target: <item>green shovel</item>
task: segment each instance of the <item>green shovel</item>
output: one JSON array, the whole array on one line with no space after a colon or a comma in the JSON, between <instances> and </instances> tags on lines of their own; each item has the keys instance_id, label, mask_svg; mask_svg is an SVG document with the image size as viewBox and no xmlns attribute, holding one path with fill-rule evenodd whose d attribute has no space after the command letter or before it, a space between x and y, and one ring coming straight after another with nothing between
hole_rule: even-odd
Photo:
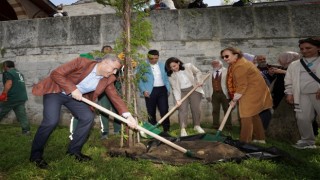
<instances>
[{"instance_id":1,"label":"green shovel","mask_svg":"<svg viewBox=\"0 0 320 180\"><path fill-rule=\"evenodd\" d=\"M176 104L168 113L164 116L154 125L146 121L143 122L142 127L151 131L156 134L160 134L161 132L161 130L157 128L160 124L176 110L176 109L180 106ZM190 91L187 95L182 98L180 102L182 102L188 98L194 91L206 81L211 74L212 73L208 73L204 78L201 84L197 86L196 86L191 90ZM144 138L148 138L148 136L146 136L143 132L139 134Z\"/></svg>"},{"instance_id":2,"label":"green shovel","mask_svg":"<svg viewBox=\"0 0 320 180\"><path fill-rule=\"evenodd\" d=\"M232 107L230 104L229 107L220 125L218 130L215 135L206 134L202 139L203 140L215 142L222 142L226 139L225 137L221 137L221 133L231 112L232 108Z\"/></svg>"},{"instance_id":3,"label":"green shovel","mask_svg":"<svg viewBox=\"0 0 320 180\"><path fill-rule=\"evenodd\" d=\"M182 147L152 132L138 125L137 125L136 129L141 132L141 131L154 138L160 141L185 154L186 156L195 158L199 159L203 159L201 158L196 156L193 152ZM127 124L129 123L128 120L121 116L91 101L83 97L82 96L82 101L88 104L105 113L114 117L123 122Z\"/></svg>"}]
</instances>

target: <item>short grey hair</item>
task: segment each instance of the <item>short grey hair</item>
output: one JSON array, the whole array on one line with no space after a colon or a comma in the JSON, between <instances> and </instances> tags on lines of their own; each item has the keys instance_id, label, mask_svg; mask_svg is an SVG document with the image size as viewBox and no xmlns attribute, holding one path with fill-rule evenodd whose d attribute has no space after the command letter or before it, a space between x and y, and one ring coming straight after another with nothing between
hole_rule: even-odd
<instances>
[{"instance_id":1,"label":"short grey hair","mask_svg":"<svg viewBox=\"0 0 320 180\"><path fill-rule=\"evenodd\" d=\"M218 59L214 59L210 62L212 63L213 62L219 62L220 65L223 65L222 61Z\"/></svg>"},{"instance_id":2,"label":"short grey hair","mask_svg":"<svg viewBox=\"0 0 320 180\"><path fill-rule=\"evenodd\" d=\"M102 62L103 60L112 61L116 61L120 63L121 65L122 63L122 62L118 57L116 54L108 53L110 54L107 54L102 57Z\"/></svg>"}]
</instances>

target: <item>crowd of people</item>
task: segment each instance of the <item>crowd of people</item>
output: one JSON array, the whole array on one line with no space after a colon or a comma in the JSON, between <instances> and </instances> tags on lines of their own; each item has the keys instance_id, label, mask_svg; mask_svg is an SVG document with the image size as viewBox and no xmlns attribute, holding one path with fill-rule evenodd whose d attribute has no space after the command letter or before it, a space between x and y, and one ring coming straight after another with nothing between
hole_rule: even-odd
<instances>
[{"instance_id":1,"label":"crowd of people","mask_svg":"<svg viewBox=\"0 0 320 180\"><path fill-rule=\"evenodd\" d=\"M295 116L300 136L299 140L293 146L299 149L309 149L316 148L315 141L318 129L316 118L320 111L320 38L308 38L299 40L298 45L300 53L288 51L278 55L278 65L267 64L266 56L245 53L234 47L228 47L220 51L220 59L213 59L211 63L210 79L205 83L202 72L192 63L185 63L177 57L171 57L164 61L159 60L161 53L157 50L149 50L144 66L137 65L135 72L141 74L143 78L139 79L138 86L141 95L145 100L149 123L155 125L157 121L156 111L159 111L161 118L169 112L169 96L172 95L178 108L178 117L180 128L180 137L188 136L188 112L190 106L192 116L193 128L196 133L206 133L201 126L201 102L204 97L212 104L212 126L215 130L220 124L220 112L221 106L225 114L229 106L237 110L240 121L240 128L239 141L246 143L266 143L266 137L265 133L272 116L272 112L276 110L280 102L285 99L289 105L294 106ZM43 119L34 137L31 148L30 161L35 163L39 168L47 168L48 164L43 157L45 146L49 137L59 123L61 107L65 106L72 114L75 125L71 125L72 133L67 151L67 155L73 156L78 161L88 161L92 158L80 152L87 139L93 121L95 113L90 106L82 101L83 96L93 101L98 100L99 104L107 108L112 108L118 114L128 119L128 127L133 129L137 128L137 120L133 118L119 92L119 72L122 67L122 62L117 55L113 54L111 46L104 46L101 51L105 56L96 58L89 53L84 54L58 67L51 72L49 76L33 86L32 94L36 96L43 96ZM0 99L2 106L0 114L0 121L9 111L13 110L22 128L22 134L30 136L30 127L25 108L25 103L28 99L23 76L15 67L14 62L6 60L3 64L3 79L4 87ZM106 139L108 135L108 116L101 114L101 139ZM162 123L162 129L165 135L170 135L170 121L168 117ZM115 118L114 132L115 134L119 133L119 123ZM232 120L230 115L227 121L227 128L232 131Z\"/></svg>"},{"instance_id":2,"label":"crowd of people","mask_svg":"<svg viewBox=\"0 0 320 180\"><path fill-rule=\"evenodd\" d=\"M150 6L143 11L148 12L154 10L163 10L176 9L174 4L172 0L154 0L155 4L150 5ZM206 4L202 1L204 0L195 0L191 2L190 2L187 7L188 9L199 8L207 8L208 6L208 4Z\"/></svg>"}]
</instances>

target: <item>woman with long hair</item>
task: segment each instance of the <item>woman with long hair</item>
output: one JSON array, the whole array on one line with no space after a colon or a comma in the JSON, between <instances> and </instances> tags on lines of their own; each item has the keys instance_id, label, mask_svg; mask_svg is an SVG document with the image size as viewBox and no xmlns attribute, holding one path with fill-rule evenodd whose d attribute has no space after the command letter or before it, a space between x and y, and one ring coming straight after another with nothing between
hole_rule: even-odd
<instances>
[{"instance_id":1,"label":"woman with long hair","mask_svg":"<svg viewBox=\"0 0 320 180\"><path fill-rule=\"evenodd\" d=\"M173 90L173 94L177 105L179 105L179 111L178 115L181 131L180 137L187 136L186 127L187 127L188 111L190 105L194 127L194 130L201 134L205 132L200 126L200 116L201 114L200 105L202 97L205 94L201 86L202 80L202 74L200 70L190 63L185 64L177 58L171 57L166 61L165 65L167 74L169 77L169 81ZM196 86L198 87L187 99L182 102L181 103L181 99L185 96Z\"/></svg>"}]
</instances>

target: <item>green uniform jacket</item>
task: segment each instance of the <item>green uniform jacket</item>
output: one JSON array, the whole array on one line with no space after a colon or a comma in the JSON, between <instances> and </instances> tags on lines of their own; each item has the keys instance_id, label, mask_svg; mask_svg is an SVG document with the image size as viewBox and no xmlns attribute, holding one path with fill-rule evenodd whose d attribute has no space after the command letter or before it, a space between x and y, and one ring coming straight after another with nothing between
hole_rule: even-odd
<instances>
[{"instance_id":1,"label":"green uniform jacket","mask_svg":"<svg viewBox=\"0 0 320 180\"><path fill-rule=\"evenodd\" d=\"M23 101L27 101L28 99L24 78L23 74L22 74L17 70L14 68L12 68L7 71L3 73L3 83L5 84L8 80L12 80L12 86L8 92L8 101L12 102Z\"/></svg>"}]
</instances>

